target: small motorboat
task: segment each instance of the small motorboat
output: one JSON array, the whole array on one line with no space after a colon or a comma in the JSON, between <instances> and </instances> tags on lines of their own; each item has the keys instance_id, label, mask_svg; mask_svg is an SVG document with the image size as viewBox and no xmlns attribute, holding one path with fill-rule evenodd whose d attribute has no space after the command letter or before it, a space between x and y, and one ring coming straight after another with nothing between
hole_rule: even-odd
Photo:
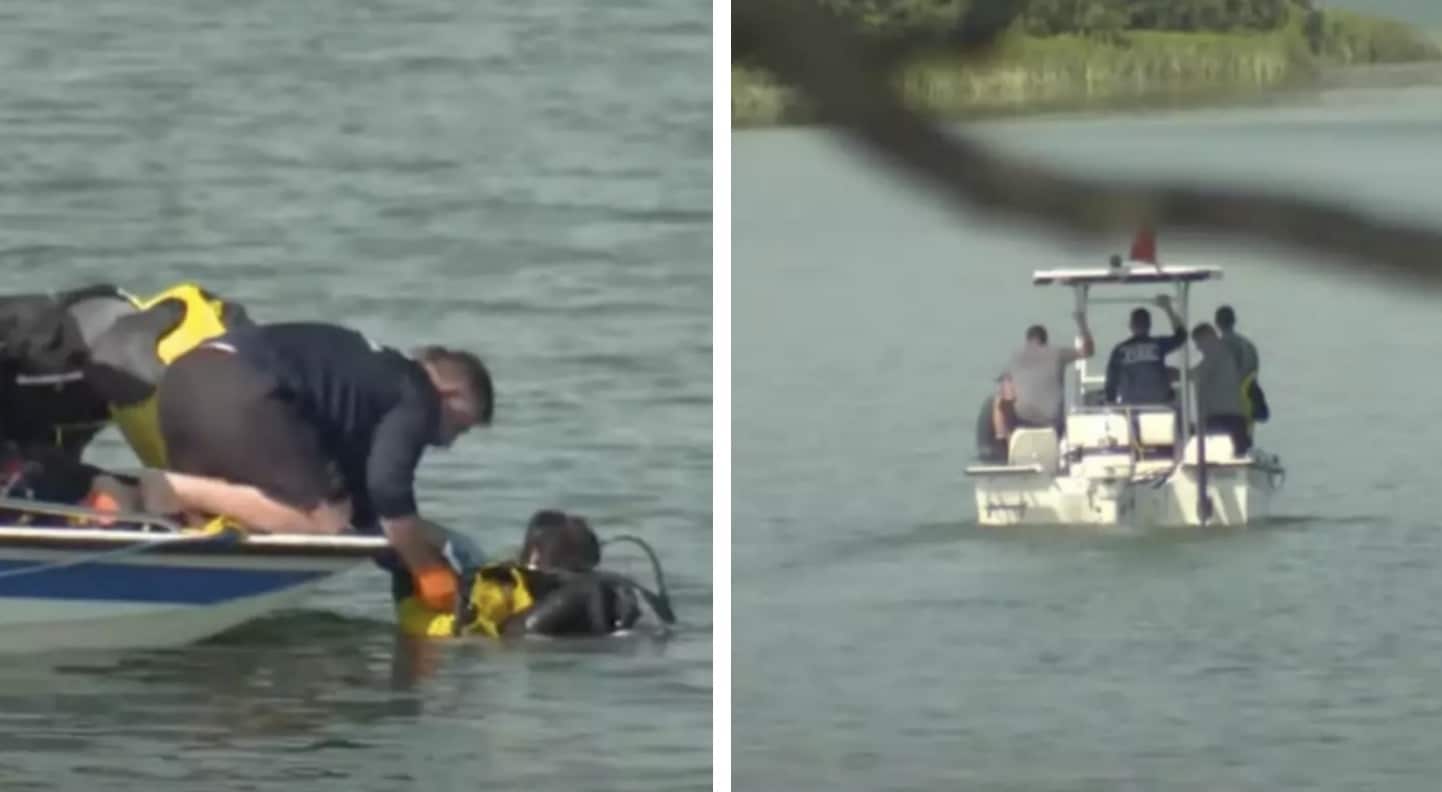
<instances>
[{"instance_id":1,"label":"small motorboat","mask_svg":"<svg viewBox=\"0 0 1442 792\"><path fill-rule=\"evenodd\" d=\"M1006 459L998 464L977 464L965 468L973 482L978 521L983 525L1088 525L1142 528L1209 525L1241 526L1268 516L1273 496L1284 482L1285 470L1279 457L1255 446L1238 456L1229 434L1193 433L1190 379L1190 344L1182 345L1177 402L1168 404L1122 405L1103 403L1104 372L1092 373L1086 360L1078 360L1065 385L1064 436L1051 429L1019 428L1010 435ZM1144 230L1126 262L1116 255L1107 267L1034 271L1035 286L1059 285L1074 290L1077 310L1085 314L1089 305L1100 302L1137 304L1137 298L1093 298L1096 289L1170 286L1184 327L1188 327L1188 296L1193 285L1222 278L1220 267L1162 266L1155 259L1155 240Z\"/></svg>"}]
</instances>

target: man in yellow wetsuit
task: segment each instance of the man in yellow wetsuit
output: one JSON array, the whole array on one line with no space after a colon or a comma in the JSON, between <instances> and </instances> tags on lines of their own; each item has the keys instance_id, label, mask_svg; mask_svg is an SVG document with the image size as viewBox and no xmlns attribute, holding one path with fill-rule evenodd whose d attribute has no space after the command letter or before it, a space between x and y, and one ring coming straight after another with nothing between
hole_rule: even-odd
<instances>
[{"instance_id":1,"label":"man in yellow wetsuit","mask_svg":"<svg viewBox=\"0 0 1442 792\"><path fill-rule=\"evenodd\" d=\"M622 577L596 571L601 557L600 543L584 518L552 510L536 512L527 526L518 560L472 566L458 572L463 581L463 602L453 613L428 607L415 594L415 583L401 565L392 566L393 590L399 627L405 634L435 638L480 635L495 637L531 634L562 636L600 636L628 629L639 620L638 592L655 608L654 596ZM663 588L662 600L663 620L670 615Z\"/></svg>"},{"instance_id":2,"label":"man in yellow wetsuit","mask_svg":"<svg viewBox=\"0 0 1442 792\"><path fill-rule=\"evenodd\" d=\"M180 282L148 298L137 297L107 283L64 291L0 296L0 492L16 497L69 505L85 505L109 511L139 511L140 502L136 479L106 472L80 461L89 443L105 427L116 424L144 466L162 467L166 462L154 424L154 389L170 360L211 336L250 323L242 306L219 298L194 284ZM3 518L12 522L63 524L68 521L31 513L6 513Z\"/></svg>"},{"instance_id":3,"label":"man in yellow wetsuit","mask_svg":"<svg viewBox=\"0 0 1442 792\"><path fill-rule=\"evenodd\" d=\"M160 441L151 429L155 387L170 360L212 336L250 324L243 308L189 283L180 283L144 300L111 285L101 284L63 291L0 296L0 445L8 444L23 453L36 452L53 458L55 451L78 463L90 441L109 424L117 424L144 465L161 468L166 460L151 447Z\"/></svg>"},{"instance_id":4,"label":"man in yellow wetsuit","mask_svg":"<svg viewBox=\"0 0 1442 792\"><path fill-rule=\"evenodd\" d=\"M116 321L139 311L133 299L112 285L103 284L63 291L0 296L0 441L24 452L57 452L78 462L88 444L111 421L107 402L83 373L95 343Z\"/></svg>"}]
</instances>

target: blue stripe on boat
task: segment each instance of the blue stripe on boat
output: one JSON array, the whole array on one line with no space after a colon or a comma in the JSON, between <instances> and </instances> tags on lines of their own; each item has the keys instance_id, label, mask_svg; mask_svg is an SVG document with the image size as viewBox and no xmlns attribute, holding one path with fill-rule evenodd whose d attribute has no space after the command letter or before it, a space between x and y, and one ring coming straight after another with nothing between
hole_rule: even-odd
<instances>
[{"instance_id":1,"label":"blue stripe on boat","mask_svg":"<svg viewBox=\"0 0 1442 792\"><path fill-rule=\"evenodd\" d=\"M236 569L130 565L115 563L93 563L0 578L0 598L21 597L69 600L123 601L195 605L205 605L274 592L327 576L328 571ZM0 560L0 573L36 566L38 562L27 560Z\"/></svg>"}]
</instances>

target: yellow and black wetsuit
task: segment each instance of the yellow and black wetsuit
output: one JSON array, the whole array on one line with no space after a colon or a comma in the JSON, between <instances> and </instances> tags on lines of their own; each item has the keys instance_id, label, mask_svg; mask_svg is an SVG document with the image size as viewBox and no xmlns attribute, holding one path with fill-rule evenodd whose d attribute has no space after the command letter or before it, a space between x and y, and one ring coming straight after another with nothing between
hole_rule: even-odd
<instances>
[{"instance_id":1,"label":"yellow and black wetsuit","mask_svg":"<svg viewBox=\"0 0 1442 792\"><path fill-rule=\"evenodd\" d=\"M163 467L164 453L154 426L153 387L171 360L244 319L243 308L220 300L194 284L181 283L147 299L137 298L108 283L59 293L16 295L0 298L0 438L26 451L59 451L77 463L91 439L114 420L145 465Z\"/></svg>"},{"instance_id":2,"label":"yellow and black wetsuit","mask_svg":"<svg viewBox=\"0 0 1442 792\"><path fill-rule=\"evenodd\" d=\"M178 283L148 298L135 301L140 311L117 320L95 343L85 374L87 381L106 399L110 414L133 451L144 465L158 468L167 467L167 453L159 429L156 389L166 368L179 357L204 342L250 322L242 306L221 299L193 283Z\"/></svg>"},{"instance_id":3,"label":"yellow and black wetsuit","mask_svg":"<svg viewBox=\"0 0 1442 792\"><path fill-rule=\"evenodd\" d=\"M477 570L467 595L466 622L461 630L455 630L457 614L430 610L411 594L407 575L398 572L395 592L397 617L401 630L407 634L428 637L452 637L458 635L483 635L494 638L506 634L529 634L581 636L607 635L633 626L641 614L633 592L601 573L560 573L530 569L508 562L482 566Z\"/></svg>"}]
</instances>

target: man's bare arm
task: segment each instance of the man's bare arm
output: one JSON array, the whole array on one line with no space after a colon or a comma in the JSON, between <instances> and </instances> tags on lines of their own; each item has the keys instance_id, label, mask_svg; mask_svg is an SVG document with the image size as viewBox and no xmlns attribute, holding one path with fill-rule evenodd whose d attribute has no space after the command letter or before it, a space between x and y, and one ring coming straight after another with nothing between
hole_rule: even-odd
<instances>
[{"instance_id":1,"label":"man's bare arm","mask_svg":"<svg viewBox=\"0 0 1442 792\"><path fill-rule=\"evenodd\" d=\"M1086 320L1086 314L1081 311L1075 311L1073 316L1082 339L1082 349L1078 351L1074 349L1068 350L1068 359L1072 361L1090 358L1095 354L1095 347L1094 340Z\"/></svg>"}]
</instances>

